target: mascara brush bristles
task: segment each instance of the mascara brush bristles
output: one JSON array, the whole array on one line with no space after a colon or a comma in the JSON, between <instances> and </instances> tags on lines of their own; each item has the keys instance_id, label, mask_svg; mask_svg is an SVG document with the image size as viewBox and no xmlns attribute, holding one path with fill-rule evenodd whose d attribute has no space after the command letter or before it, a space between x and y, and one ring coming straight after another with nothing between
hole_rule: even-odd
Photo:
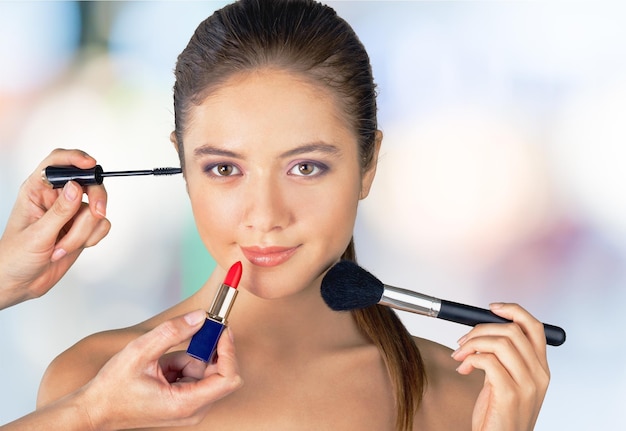
<instances>
[{"instance_id":1,"label":"mascara brush bristles","mask_svg":"<svg viewBox=\"0 0 626 431\"><path fill-rule=\"evenodd\" d=\"M173 167L163 167L161 168L157 168L150 170L141 170L121 171L103 172L99 175L103 178L108 177L142 176L153 175L157 176L160 175L173 175L182 173L182 169Z\"/></svg>"},{"instance_id":2,"label":"mascara brush bristles","mask_svg":"<svg viewBox=\"0 0 626 431\"><path fill-rule=\"evenodd\" d=\"M153 170L153 174L156 175L171 175L178 174L182 173L182 168L168 167L164 167L160 168L157 168Z\"/></svg>"}]
</instances>

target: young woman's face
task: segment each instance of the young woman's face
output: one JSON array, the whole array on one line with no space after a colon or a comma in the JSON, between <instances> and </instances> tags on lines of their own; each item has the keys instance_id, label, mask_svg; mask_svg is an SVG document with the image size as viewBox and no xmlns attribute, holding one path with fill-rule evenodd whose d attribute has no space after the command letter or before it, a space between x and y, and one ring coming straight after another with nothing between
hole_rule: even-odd
<instances>
[{"instance_id":1,"label":"young woman's face","mask_svg":"<svg viewBox=\"0 0 626 431\"><path fill-rule=\"evenodd\" d=\"M362 174L358 156L357 139L329 92L290 73L276 70L263 70L235 75L191 112L184 137L185 173L192 207L200 236L211 254L222 268L227 269L239 259L244 265L241 287L264 298L279 298L296 292L315 282L324 271L341 256L352 236L358 201L367 195L375 169Z\"/></svg>"}]
</instances>

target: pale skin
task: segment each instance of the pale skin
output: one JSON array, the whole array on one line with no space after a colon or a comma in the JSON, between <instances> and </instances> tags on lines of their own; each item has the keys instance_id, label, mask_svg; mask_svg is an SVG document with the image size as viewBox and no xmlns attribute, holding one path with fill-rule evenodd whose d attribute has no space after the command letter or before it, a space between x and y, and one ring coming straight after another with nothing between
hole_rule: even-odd
<instances>
[{"instance_id":1,"label":"pale skin","mask_svg":"<svg viewBox=\"0 0 626 431\"><path fill-rule=\"evenodd\" d=\"M212 402L239 388L242 383L234 353L234 346L230 336L222 337L218 345L219 360L209 368L181 351L164 354L199 330L205 319L206 311L196 310L162 322L150 331L133 340L110 359L90 382L56 401L26 416L0 427L1 431L24 431L45 429L51 431L95 430L102 431L150 426L178 426L198 423L205 415ZM110 224L105 217L107 196L103 186L90 186L84 190L77 184L69 181L63 189L54 190L42 181L41 170L48 165L72 165L83 168L94 167L96 160L81 151L57 149L44 159L22 186L0 242L0 308L38 297L48 292L67 271L85 248L95 245L109 232ZM88 203L82 202L83 193L87 195Z\"/></svg>"},{"instance_id":2,"label":"pale skin","mask_svg":"<svg viewBox=\"0 0 626 431\"><path fill-rule=\"evenodd\" d=\"M105 431L148 426L181 426L198 423L205 415L212 402L239 388L243 382L238 374L233 342L229 336L222 337L218 344L219 361L211 367L207 367L180 351L164 355L167 350L193 334L202 326L206 315L201 309L163 322L152 330L135 339L108 361L91 381L72 393L22 418L0 427L1 431L36 431L44 429L54 431Z\"/></svg>"},{"instance_id":3,"label":"pale skin","mask_svg":"<svg viewBox=\"0 0 626 431\"><path fill-rule=\"evenodd\" d=\"M107 194L103 186L93 186L83 189L77 183L69 182L61 189L53 189L42 181L41 170L50 165L73 165L80 168L92 168L97 162L83 151L57 149L44 159L22 185L10 216L0 241L0 309L31 299L39 297L48 292L63 276L85 248L95 245L106 236L110 228L110 222L105 218L106 212ZM82 201L83 192L87 195L88 203Z\"/></svg>"},{"instance_id":4,"label":"pale skin","mask_svg":"<svg viewBox=\"0 0 626 431\"><path fill-rule=\"evenodd\" d=\"M393 430L395 417L392 388L380 353L358 330L350 314L331 311L322 300L319 290L323 274L342 254L352 235L358 202L367 196L375 174L376 163L366 172L360 167L356 138L333 95L324 88L291 73L275 69L264 69L232 76L193 111L184 134L185 178L199 234L219 266L197 293L163 313L132 328L93 335L62 354L51 365L42 382L38 404L45 405L88 381L124 344L168 318L197 308L206 309L232 262L242 261L244 267L238 297L229 318L229 328L235 335L243 387L214 403L203 421L186 429L283 430ZM493 311L515 322L507 325L481 325L469 331L456 352L432 342L415 338L425 363L428 383L422 404L415 417L415 430L530 430L534 426L549 379L542 328L537 321L518 305L504 304ZM376 155L383 136L378 133ZM186 348L186 341L176 348Z\"/></svg>"}]
</instances>

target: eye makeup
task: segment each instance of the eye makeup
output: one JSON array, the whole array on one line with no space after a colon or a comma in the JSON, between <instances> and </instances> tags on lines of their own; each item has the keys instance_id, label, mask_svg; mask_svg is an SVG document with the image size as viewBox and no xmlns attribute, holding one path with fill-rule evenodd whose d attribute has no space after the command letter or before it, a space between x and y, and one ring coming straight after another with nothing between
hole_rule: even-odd
<instances>
[{"instance_id":1,"label":"eye makeup","mask_svg":"<svg viewBox=\"0 0 626 431\"><path fill-rule=\"evenodd\" d=\"M288 175L291 175L301 177L318 177L324 174L329 170L328 166L322 163L308 160L304 161L300 161L294 164L288 171Z\"/></svg>"},{"instance_id":2,"label":"eye makeup","mask_svg":"<svg viewBox=\"0 0 626 431\"><path fill-rule=\"evenodd\" d=\"M211 163L204 167L203 170L204 173L212 177L218 178L234 176L241 174L241 170L235 165L231 163Z\"/></svg>"}]
</instances>

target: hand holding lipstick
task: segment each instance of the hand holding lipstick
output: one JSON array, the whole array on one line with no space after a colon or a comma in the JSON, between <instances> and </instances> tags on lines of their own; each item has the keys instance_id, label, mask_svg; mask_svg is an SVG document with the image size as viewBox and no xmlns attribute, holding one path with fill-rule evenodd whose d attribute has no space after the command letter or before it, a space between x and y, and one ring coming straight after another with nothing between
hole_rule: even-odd
<instances>
[{"instance_id":1,"label":"hand holding lipstick","mask_svg":"<svg viewBox=\"0 0 626 431\"><path fill-rule=\"evenodd\" d=\"M220 338L217 348L220 357L210 367L180 351L163 355L166 351L187 339L202 326L205 316L204 311L198 310L164 322L131 342L108 361L93 379L78 390L15 421L0 427L2 431L48 430L79 431L90 429L101 431L155 427L192 425L201 421L212 403L241 387L242 381L239 375L232 338L228 336Z\"/></svg>"},{"instance_id":2,"label":"hand holding lipstick","mask_svg":"<svg viewBox=\"0 0 626 431\"><path fill-rule=\"evenodd\" d=\"M110 360L84 389L87 406L103 406L92 413L92 421L103 426L95 428L102 430L126 429L139 427L178 426L195 424L201 421L212 403L241 387L242 381L238 371L233 341L230 336L221 337L217 346L218 358L211 368L181 351L162 355L170 348L189 338L204 323L205 313L199 310L162 323L153 330L136 339ZM102 400L111 400L103 405ZM120 386L125 380L128 384Z\"/></svg>"}]
</instances>

